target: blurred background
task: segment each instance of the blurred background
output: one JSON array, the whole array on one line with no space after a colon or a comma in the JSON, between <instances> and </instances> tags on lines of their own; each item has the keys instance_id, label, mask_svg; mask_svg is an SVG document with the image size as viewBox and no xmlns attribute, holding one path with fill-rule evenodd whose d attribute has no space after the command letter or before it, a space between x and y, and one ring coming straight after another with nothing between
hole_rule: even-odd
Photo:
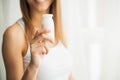
<instances>
[{"instance_id":1,"label":"blurred background","mask_svg":"<svg viewBox=\"0 0 120 80\"><path fill-rule=\"evenodd\" d=\"M73 65L74 63L73 70L73 74L75 78L75 80L120 80L120 0L61 0L62 4L63 19L63 23L65 27L66 32L68 36L68 41L69 45L68 49L71 54L72 54L73 58ZM0 0L0 80L6 80L5 75L5 70L2 57L1 50L1 46L3 33L7 27L14 23L20 18L21 18L21 14L19 4L19 0Z\"/></svg>"}]
</instances>

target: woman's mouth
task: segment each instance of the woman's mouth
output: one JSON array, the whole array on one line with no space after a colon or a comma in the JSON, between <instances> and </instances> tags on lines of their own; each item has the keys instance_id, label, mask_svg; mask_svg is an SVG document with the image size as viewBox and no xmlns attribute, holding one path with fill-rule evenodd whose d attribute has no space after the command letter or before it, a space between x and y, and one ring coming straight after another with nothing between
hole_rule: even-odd
<instances>
[{"instance_id":1,"label":"woman's mouth","mask_svg":"<svg viewBox=\"0 0 120 80\"><path fill-rule=\"evenodd\" d=\"M45 0L35 0L36 2L41 3L45 2Z\"/></svg>"}]
</instances>

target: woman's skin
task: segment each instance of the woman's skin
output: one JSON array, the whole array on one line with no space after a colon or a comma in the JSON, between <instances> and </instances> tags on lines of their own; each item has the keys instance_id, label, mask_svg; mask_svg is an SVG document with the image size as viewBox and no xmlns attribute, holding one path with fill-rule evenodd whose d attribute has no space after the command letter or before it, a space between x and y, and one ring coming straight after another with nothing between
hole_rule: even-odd
<instances>
[{"instance_id":1,"label":"woman's skin","mask_svg":"<svg viewBox=\"0 0 120 80\"><path fill-rule=\"evenodd\" d=\"M41 62L42 57L44 57L44 55L47 55L49 51L49 47L46 46L45 42L48 41L53 44L55 43L52 40L47 34L48 33L51 31L46 29L41 29L41 26L39 26L41 23L41 15L49 12L49 8L53 0L27 0L28 3L30 7L31 16L32 22L36 29L36 31L35 35L30 43L31 59L30 63L26 69L25 73L24 71L23 64L23 58L26 54L28 46L27 43L25 36L24 31L20 26L18 23L16 23L9 27L5 32L3 36L3 44L2 48L3 56L5 64L6 70L6 74L7 80L36 80L37 72L40 65L40 60ZM73 80L72 75L70 75L69 80Z\"/></svg>"}]
</instances>

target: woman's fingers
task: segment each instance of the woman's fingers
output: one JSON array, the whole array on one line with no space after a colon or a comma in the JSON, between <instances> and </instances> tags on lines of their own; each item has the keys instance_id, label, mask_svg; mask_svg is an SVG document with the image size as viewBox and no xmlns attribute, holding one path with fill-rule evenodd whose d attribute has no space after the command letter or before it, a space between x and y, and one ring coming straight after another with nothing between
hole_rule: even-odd
<instances>
[{"instance_id":1,"label":"woman's fingers","mask_svg":"<svg viewBox=\"0 0 120 80\"><path fill-rule=\"evenodd\" d=\"M45 44L44 48L46 49L46 54L48 54L49 50L49 49Z\"/></svg>"},{"instance_id":2,"label":"woman's fingers","mask_svg":"<svg viewBox=\"0 0 120 80\"><path fill-rule=\"evenodd\" d=\"M42 40L43 42L48 41L51 43L55 43L54 42L51 37L46 34L41 34L43 35L39 36L39 39L37 39L38 43L41 39L40 38L41 36Z\"/></svg>"},{"instance_id":3,"label":"woman's fingers","mask_svg":"<svg viewBox=\"0 0 120 80\"><path fill-rule=\"evenodd\" d=\"M30 45L31 47L31 51L34 53L40 53L40 55L43 55L48 53L49 49L46 44L46 41L51 43L54 44L54 42L51 37L48 36L50 35L46 34L50 32L51 31L47 29L43 29L42 31L41 29L41 32L36 31L35 35L32 40L30 44L32 45Z\"/></svg>"},{"instance_id":4,"label":"woman's fingers","mask_svg":"<svg viewBox=\"0 0 120 80\"><path fill-rule=\"evenodd\" d=\"M52 38L45 34L41 34L43 35L36 37L38 38L33 39L31 43L39 43L48 41L53 44L55 42L51 39Z\"/></svg>"},{"instance_id":5,"label":"woman's fingers","mask_svg":"<svg viewBox=\"0 0 120 80\"><path fill-rule=\"evenodd\" d=\"M39 52L42 52L42 54L47 54L49 50L47 46L46 44L45 46L45 42L41 42L43 43L39 43L33 44L33 47L37 48L41 51Z\"/></svg>"},{"instance_id":6,"label":"woman's fingers","mask_svg":"<svg viewBox=\"0 0 120 80\"><path fill-rule=\"evenodd\" d=\"M31 39L36 39L37 37L43 35L41 34L46 34L50 32L50 30L48 29L43 29L40 31L37 30L33 38Z\"/></svg>"}]
</instances>

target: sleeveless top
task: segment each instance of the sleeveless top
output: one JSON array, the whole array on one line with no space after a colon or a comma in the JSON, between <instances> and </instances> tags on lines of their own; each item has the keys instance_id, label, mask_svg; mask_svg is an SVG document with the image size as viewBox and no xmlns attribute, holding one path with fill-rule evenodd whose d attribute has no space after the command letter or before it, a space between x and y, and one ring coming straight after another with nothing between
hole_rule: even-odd
<instances>
[{"instance_id":1,"label":"sleeveless top","mask_svg":"<svg viewBox=\"0 0 120 80\"><path fill-rule=\"evenodd\" d=\"M50 49L48 54L46 56L45 54L42 60L38 71L36 80L69 80L69 76L71 72L72 68L71 70L72 66L72 58L70 54L71 53L68 53L67 49L63 46L62 42L59 41L57 45L53 48ZM27 52L25 56L23 58L24 72L25 70L29 64L31 57L30 50L30 46L28 46ZM22 19L20 19L16 22L21 26L21 27L25 32L25 27L24 23Z\"/></svg>"}]
</instances>

